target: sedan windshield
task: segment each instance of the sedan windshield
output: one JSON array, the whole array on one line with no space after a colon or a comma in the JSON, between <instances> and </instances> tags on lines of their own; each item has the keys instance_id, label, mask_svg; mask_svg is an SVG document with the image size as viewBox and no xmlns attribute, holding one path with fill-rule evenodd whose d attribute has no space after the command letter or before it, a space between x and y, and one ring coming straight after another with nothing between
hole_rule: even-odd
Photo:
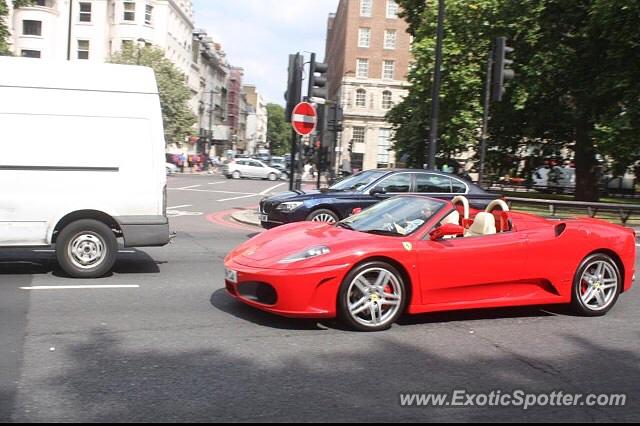
<instances>
[{"instance_id":1,"label":"sedan windshield","mask_svg":"<svg viewBox=\"0 0 640 426\"><path fill-rule=\"evenodd\" d=\"M346 191L357 190L362 188L384 175L387 171L370 170L364 171L352 176L345 179L337 183L329 188L331 190Z\"/></svg>"},{"instance_id":2,"label":"sedan windshield","mask_svg":"<svg viewBox=\"0 0 640 426\"><path fill-rule=\"evenodd\" d=\"M336 226L367 233L396 236L407 236L418 230L443 208L446 202L420 197L408 197L404 196L389 199L373 206L336 224Z\"/></svg>"}]
</instances>

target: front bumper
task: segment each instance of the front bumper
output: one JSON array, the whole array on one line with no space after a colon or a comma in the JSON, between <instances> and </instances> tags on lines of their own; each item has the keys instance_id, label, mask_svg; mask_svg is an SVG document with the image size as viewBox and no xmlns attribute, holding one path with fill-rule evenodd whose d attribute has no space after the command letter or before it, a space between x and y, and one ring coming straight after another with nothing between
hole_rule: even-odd
<instances>
[{"instance_id":1,"label":"front bumper","mask_svg":"<svg viewBox=\"0 0 640 426\"><path fill-rule=\"evenodd\" d=\"M266 214L261 207L259 211L260 216L267 215L267 221L261 220L261 226L266 229L270 229L285 224L304 221L308 215L308 210L304 205L293 211L289 212L280 211L275 209Z\"/></svg>"},{"instance_id":2,"label":"front bumper","mask_svg":"<svg viewBox=\"0 0 640 426\"><path fill-rule=\"evenodd\" d=\"M338 289L347 270L346 265L299 269L269 269L250 267L233 261L229 261L224 263L226 268L237 272L237 284L225 279L227 293L243 303L261 310L282 316L294 318L335 318ZM258 294L253 294L254 288Z\"/></svg>"}]
</instances>

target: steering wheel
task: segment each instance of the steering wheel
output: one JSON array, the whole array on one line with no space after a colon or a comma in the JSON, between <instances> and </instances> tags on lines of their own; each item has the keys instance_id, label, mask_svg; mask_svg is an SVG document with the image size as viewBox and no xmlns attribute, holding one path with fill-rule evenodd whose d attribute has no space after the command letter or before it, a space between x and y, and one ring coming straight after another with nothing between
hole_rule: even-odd
<instances>
[{"instance_id":1,"label":"steering wheel","mask_svg":"<svg viewBox=\"0 0 640 426\"><path fill-rule=\"evenodd\" d=\"M494 209L499 207L502 211L500 217L500 232L505 232L505 229L511 230L511 221L508 213L510 210L508 204L504 200L500 199L496 199L489 203L489 204L484 211L488 213L492 213Z\"/></svg>"}]
</instances>

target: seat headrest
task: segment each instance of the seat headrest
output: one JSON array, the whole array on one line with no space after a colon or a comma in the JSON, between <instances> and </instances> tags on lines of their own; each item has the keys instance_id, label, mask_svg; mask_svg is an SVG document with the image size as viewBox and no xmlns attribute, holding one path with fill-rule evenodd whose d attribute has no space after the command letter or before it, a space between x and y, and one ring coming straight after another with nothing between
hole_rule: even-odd
<instances>
[{"instance_id":1,"label":"seat headrest","mask_svg":"<svg viewBox=\"0 0 640 426\"><path fill-rule=\"evenodd\" d=\"M487 235L496 233L495 218L492 213L480 212L475 217L474 221L469 230L472 233L476 235Z\"/></svg>"}]
</instances>

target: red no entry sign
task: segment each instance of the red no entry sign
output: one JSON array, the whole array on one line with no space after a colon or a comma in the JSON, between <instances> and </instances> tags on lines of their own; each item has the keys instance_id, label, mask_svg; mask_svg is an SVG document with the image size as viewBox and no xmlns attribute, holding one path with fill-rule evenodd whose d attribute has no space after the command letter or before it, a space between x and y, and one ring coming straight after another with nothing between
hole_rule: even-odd
<instances>
[{"instance_id":1,"label":"red no entry sign","mask_svg":"<svg viewBox=\"0 0 640 426\"><path fill-rule=\"evenodd\" d=\"M311 133L315 130L317 121L317 112L313 105L306 102L301 102L293 109L292 116L292 124L294 129L298 134L303 136Z\"/></svg>"}]
</instances>

